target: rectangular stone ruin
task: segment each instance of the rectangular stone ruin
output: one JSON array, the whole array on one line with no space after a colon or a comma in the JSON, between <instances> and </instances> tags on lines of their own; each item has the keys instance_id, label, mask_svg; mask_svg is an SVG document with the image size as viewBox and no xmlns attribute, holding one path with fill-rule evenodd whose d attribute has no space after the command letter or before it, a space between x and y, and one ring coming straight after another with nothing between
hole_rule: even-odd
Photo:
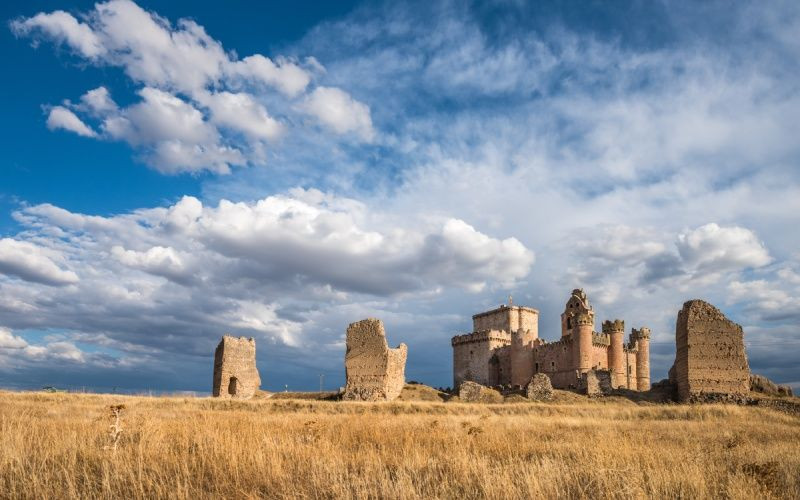
<instances>
[{"instance_id":1,"label":"rectangular stone ruin","mask_svg":"<svg viewBox=\"0 0 800 500\"><path fill-rule=\"evenodd\" d=\"M404 370L407 357L407 346L402 343L396 348L392 349L388 347L383 323L379 319L369 318L350 324L347 329L346 338L347 349L345 357L346 385L343 399L358 401L391 401L399 396L405 384Z\"/></svg>"},{"instance_id":2,"label":"rectangular stone ruin","mask_svg":"<svg viewBox=\"0 0 800 500\"><path fill-rule=\"evenodd\" d=\"M254 338L236 337L224 335L215 351L213 383L212 393L214 397L233 399L250 399L260 387L261 380L256 366L255 343Z\"/></svg>"},{"instance_id":3,"label":"rectangular stone ruin","mask_svg":"<svg viewBox=\"0 0 800 500\"><path fill-rule=\"evenodd\" d=\"M745 351L742 327L726 318L722 312L712 305L701 300L686 301L677 317L676 330L676 360L669 376L677 386L679 399L683 401L711 399L720 396L737 396L747 395L750 388L750 372Z\"/></svg>"},{"instance_id":4,"label":"rectangular stone ruin","mask_svg":"<svg viewBox=\"0 0 800 500\"><path fill-rule=\"evenodd\" d=\"M592 369L584 373L582 373L578 388L580 392L589 396L597 396L608 395L612 393L612 371L600 369Z\"/></svg>"}]
</instances>

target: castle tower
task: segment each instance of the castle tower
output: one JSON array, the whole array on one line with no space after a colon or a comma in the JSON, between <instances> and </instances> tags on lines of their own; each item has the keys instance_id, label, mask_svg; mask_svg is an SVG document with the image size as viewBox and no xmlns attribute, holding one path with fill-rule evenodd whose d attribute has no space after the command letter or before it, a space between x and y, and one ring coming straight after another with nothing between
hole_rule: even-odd
<instances>
[{"instance_id":1,"label":"castle tower","mask_svg":"<svg viewBox=\"0 0 800 500\"><path fill-rule=\"evenodd\" d=\"M638 391L646 391L650 389L650 372L649 355L650 329L646 327L642 327L638 330L632 328L631 339L637 343L638 347L636 354L636 387Z\"/></svg>"},{"instance_id":2,"label":"castle tower","mask_svg":"<svg viewBox=\"0 0 800 500\"><path fill-rule=\"evenodd\" d=\"M241 399L250 399L260 387L261 381L256 365L255 342L254 338L236 337L224 335L215 350L212 393L214 397Z\"/></svg>"},{"instance_id":3,"label":"castle tower","mask_svg":"<svg viewBox=\"0 0 800 500\"><path fill-rule=\"evenodd\" d=\"M610 345L608 351L608 365L609 369L612 373L612 386L616 388L622 385L627 385L625 382L625 365L624 340L624 321L616 319L613 322L608 320L603 323L602 328L603 333L610 336Z\"/></svg>"},{"instance_id":4,"label":"castle tower","mask_svg":"<svg viewBox=\"0 0 800 500\"><path fill-rule=\"evenodd\" d=\"M576 324L573 328L573 365L581 374L591 369L592 361L592 337L594 324L593 317L585 313L581 313L572 318Z\"/></svg>"},{"instance_id":5,"label":"castle tower","mask_svg":"<svg viewBox=\"0 0 800 500\"><path fill-rule=\"evenodd\" d=\"M532 330L518 330L511 334L510 358L511 374L511 386L526 386L532 378L534 370L534 362L533 343L538 337L537 332Z\"/></svg>"},{"instance_id":6,"label":"castle tower","mask_svg":"<svg viewBox=\"0 0 800 500\"><path fill-rule=\"evenodd\" d=\"M580 314L585 314L589 315L594 325L594 311L588 300L586 293L581 289L574 289L565 306L565 309L561 316L561 321L562 337L570 335L576 325L575 318Z\"/></svg>"}]
</instances>

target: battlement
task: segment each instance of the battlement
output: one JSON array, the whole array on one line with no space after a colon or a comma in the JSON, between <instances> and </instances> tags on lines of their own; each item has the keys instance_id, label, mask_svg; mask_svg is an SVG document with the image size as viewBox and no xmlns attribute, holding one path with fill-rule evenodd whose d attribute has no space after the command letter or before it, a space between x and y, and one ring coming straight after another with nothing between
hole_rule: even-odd
<instances>
[{"instance_id":1,"label":"battlement","mask_svg":"<svg viewBox=\"0 0 800 500\"><path fill-rule=\"evenodd\" d=\"M592 337L592 344L599 346L607 347L611 345L611 340L609 335L604 333L603 334L595 332L593 332Z\"/></svg>"},{"instance_id":2,"label":"battlement","mask_svg":"<svg viewBox=\"0 0 800 500\"><path fill-rule=\"evenodd\" d=\"M588 314L582 313L580 313L575 316L575 324L578 325L592 325L593 323L593 317Z\"/></svg>"},{"instance_id":3,"label":"battlement","mask_svg":"<svg viewBox=\"0 0 800 500\"><path fill-rule=\"evenodd\" d=\"M639 329L632 328L630 337L633 339L650 339L651 330L646 327L642 327Z\"/></svg>"},{"instance_id":4,"label":"battlement","mask_svg":"<svg viewBox=\"0 0 800 500\"><path fill-rule=\"evenodd\" d=\"M479 331L460 335L452 336L451 343L452 346L460 345L472 343L496 341L510 344L511 340L511 335L505 331L499 330L483 330Z\"/></svg>"},{"instance_id":5,"label":"battlement","mask_svg":"<svg viewBox=\"0 0 800 500\"><path fill-rule=\"evenodd\" d=\"M624 321L619 319L612 320L607 320L602 323L602 333L620 332L624 332L625 328Z\"/></svg>"}]
</instances>

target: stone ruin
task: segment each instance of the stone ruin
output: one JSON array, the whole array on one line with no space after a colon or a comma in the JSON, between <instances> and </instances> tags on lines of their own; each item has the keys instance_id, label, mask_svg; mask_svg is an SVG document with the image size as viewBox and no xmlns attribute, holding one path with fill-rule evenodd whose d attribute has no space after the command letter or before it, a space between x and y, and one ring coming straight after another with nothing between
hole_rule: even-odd
<instances>
[{"instance_id":1,"label":"stone ruin","mask_svg":"<svg viewBox=\"0 0 800 500\"><path fill-rule=\"evenodd\" d=\"M502 403L504 399L501 393L496 390L471 381L464 381L458 388L458 392L459 400L463 402L473 403Z\"/></svg>"},{"instance_id":2,"label":"stone ruin","mask_svg":"<svg viewBox=\"0 0 800 500\"><path fill-rule=\"evenodd\" d=\"M764 376L755 374L750 374L750 389L752 392L756 392L772 396L777 396L782 397L789 396L789 397L793 396L793 391L790 386L777 384L773 382Z\"/></svg>"},{"instance_id":3,"label":"stone ruin","mask_svg":"<svg viewBox=\"0 0 800 500\"><path fill-rule=\"evenodd\" d=\"M711 401L741 398L747 395L750 389L750 373L744 345L742 327L726 318L722 312L712 305L701 300L686 301L678 314L676 326L676 355L675 362L670 372L670 382L677 386L678 399L682 401Z\"/></svg>"},{"instance_id":4,"label":"stone ruin","mask_svg":"<svg viewBox=\"0 0 800 500\"><path fill-rule=\"evenodd\" d=\"M347 349L345 357L346 385L343 399L357 401L391 401L399 396L405 384L404 372L407 356L407 346L402 343L396 348L392 349L388 347L383 324L379 319L369 318L350 324L347 329L346 338Z\"/></svg>"},{"instance_id":5,"label":"stone ruin","mask_svg":"<svg viewBox=\"0 0 800 500\"><path fill-rule=\"evenodd\" d=\"M611 394L613 390L612 385L612 372L609 370L597 370L593 369L581 374L581 380L579 384L579 391L588 396L599 396Z\"/></svg>"},{"instance_id":6,"label":"stone ruin","mask_svg":"<svg viewBox=\"0 0 800 500\"><path fill-rule=\"evenodd\" d=\"M553 397L553 388L549 376L542 373L536 373L531 379L526 388L526 395L528 399L536 401L550 401Z\"/></svg>"},{"instance_id":7,"label":"stone ruin","mask_svg":"<svg viewBox=\"0 0 800 500\"><path fill-rule=\"evenodd\" d=\"M254 338L236 337L226 335L222 338L215 351L213 383L213 388L212 392L214 397L233 399L250 399L260 387L261 380L256 366L255 343Z\"/></svg>"}]
</instances>

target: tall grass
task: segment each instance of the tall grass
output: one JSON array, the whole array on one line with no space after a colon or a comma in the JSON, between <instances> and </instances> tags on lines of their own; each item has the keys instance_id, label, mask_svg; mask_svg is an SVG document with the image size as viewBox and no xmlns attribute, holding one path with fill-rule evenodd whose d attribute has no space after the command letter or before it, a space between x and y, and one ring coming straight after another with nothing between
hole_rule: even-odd
<instances>
[{"instance_id":1,"label":"tall grass","mask_svg":"<svg viewBox=\"0 0 800 500\"><path fill-rule=\"evenodd\" d=\"M0 393L0 496L11 498L427 498L522 497L545 498L800 498L800 418L762 408L727 406L636 405L623 401L600 403L585 400L568 404L531 404L475 405L455 403L413 402L378 404L294 400L231 402L197 398L160 398L64 394ZM116 452L109 450L109 406L125 404Z\"/></svg>"}]
</instances>

